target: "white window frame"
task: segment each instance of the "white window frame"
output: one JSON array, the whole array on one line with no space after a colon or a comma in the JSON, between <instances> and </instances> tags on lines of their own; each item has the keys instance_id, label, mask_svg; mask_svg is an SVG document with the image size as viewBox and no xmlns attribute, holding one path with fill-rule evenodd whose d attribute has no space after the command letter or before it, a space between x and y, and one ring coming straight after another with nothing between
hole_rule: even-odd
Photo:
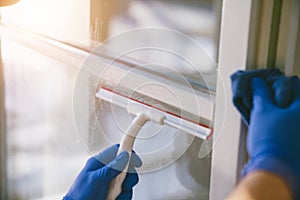
<instances>
[{"instance_id":1,"label":"white window frame","mask_svg":"<svg viewBox=\"0 0 300 200\"><path fill-rule=\"evenodd\" d=\"M244 144L245 135L241 133L242 128L241 117L232 104L230 81L230 75L239 70L246 69L248 43L251 9L251 0L242 1L238 0L223 0L220 38L219 51L218 68L219 74L217 82L215 115L214 122L214 131L212 157L210 191L210 200L215 200L224 199L236 185L239 179L239 174L241 169L245 162L245 158L246 154Z\"/></svg>"},{"instance_id":2,"label":"white window frame","mask_svg":"<svg viewBox=\"0 0 300 200\"><path fill-rule=\"evenodd\" d=\"M241 121L240 115L233 106L231 100L230 75L237 70L260 68L279 68L288 75L300 75L298 53L300 48L299 25L300 15L299 0L281 1L269 1L249 0L245 1L233 0L223 0L221 29L220 36L218 68L220 75L217 82L216 103L214 123L215 134L212 155L211 181L210 190L210 200L224 199L234 188L240 179L240 172L247 160L246 143L246 127ZM225 120L222 119L222 113L226 113Z\"/></svg>"}]
</instances>

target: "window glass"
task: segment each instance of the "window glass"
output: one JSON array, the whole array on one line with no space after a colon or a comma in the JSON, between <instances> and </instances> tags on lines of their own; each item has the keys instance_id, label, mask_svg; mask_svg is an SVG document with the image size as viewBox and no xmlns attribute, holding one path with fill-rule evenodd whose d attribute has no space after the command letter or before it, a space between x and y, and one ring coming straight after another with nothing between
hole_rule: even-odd
<instances>
[{"instance_id":1,"label":"window glass","mask_svg":"<svg viewBox=\"0 0 300 200\"><path fill-rule=\"evenodd\" d=\"M132 49L134 45L141 48L149 46L156 46L156 42L173 46L169 47L163 46L170 51L175 52L176 56L156 50L139 50L125 56L135 58L139 61L143 61L142 65L151 63L153 71L160 71L162 76L167 76L170 71L174 70L184 76L190 84L195 85L199 84L213 90L215 89L216 63L217 46L219 14L218 9L220 1L207 0L197 1L190 0L186 1L166 0L124 0L120 1L116 0L104 0L78 1L65 0L61 1L57 0L52 1L46 0L22 0L19 3L9 7L2 8L2 23L13 25L69 43L95 47L102 41L111 52L116 52L118 56L123 53L122 49ZM127 33L126 38L120 41L120 37L128 31L131 31L138 28L143 30ZM157 31L156 35L148 32L150 28L161 29L161 33ZM182 57L191 62L193 66L183 62ZM172 69L166 72L162 66L168 66ZM154 64L159 62L160 66ZM170 32L166 33L167 28Z\"/></svg>"},{"instance_id":2,"label":"window glass","mask_svg":"<svg viewBox=\"0 0 300 200\"><path fill-rule=\"evenodd\" d=\"M175 76L174 71L178 74L175 78L186 78L185 82L187 82L192 85L200 85L211 90L215 90L216 70L217 66L216 62L218 30L219 14L218 12L217 1L196 1L190 0L186 1L166 0L137 0L115 1L96 1L91 1L92 10L91 8L91 37L94 42L103 42L111 52L117 52L116 57L121 55L124 60L126 57L135 58L139 61L143 61L140 64L155 72L159 72L163 77L169 78ZM183 61L185 58L188 62ZM126 56L123 55L126 51Z\"/></svg>"},{"instance_id":3,"label":"window glass","mask_svg":"<svg viewBox=\"0 0 300 200\"><path fill-rule=\"evenodd\" d=\"M87 157L87 153L81 145L78 139L72 116L72 90L77 71L62 63L41 54L31 49L10 41L2 40L2 52L5 82L5 97L7 120L7 168L9 199L37 199L43 197L52 197L52 199L60 199L60 197L54 195L61 195L66 191Z\"/></svg>"},{"instance_id":4,"label":"window glass","mask_svg":"<svg viewBox=\"0 0 300 200\"><path fill-rule=\"evenodd\" d=\"M220 1L200 0L89 0L20 0L18 4L1 8L1 32L6 27L17 30L20 35L23 31L53 41L61 42L67 46L74 47L87 52L100 45L94 52L98 56L113 60L131 48L168 46L167 51L158 51L154 48L145 48L140 51L133 51L121 58L130 64L138 63L144 71L177 83L186 82L194 89L214 91L218 32L218 6ZM7 124L7 171L8 199L60 199L66 192L86 160L91 154L107 147L108 143L102 142L106 139L99 135L92 122L90 101L94 101L95 95L90 80L91 76L79 87L84 91L80 109L80 123L74 119L73 97L81 65L66 54L62 54L68 62L54 58L45 45L37 47L33 38L24 35L22 42L8 35L1 38L2 61L5 81L5 101ZM149 158L145 163L149 169L157 169L141 175L141 180L135 193L135 199L144 199L150 195L155 199L208 199L210 168L210 156L200 159L198 155L202 141L167 127L163 127L162 134L149 134L149 130L161 130L160 126L150 123L141 134L141 140L136 146L137 151L146 154L159 148L163 156ZM103 104L99 109L100 124L104 131L111 131L111 142L119 142L122 135L114 123L109 104ZM182 56L196 63L196 71L185 61ZM120 114L120 118L125 119L126 114L124 110L113 108ZM167 180L161 180L162 176L171 177ZM127 127L129 117L124 123ZM167 148L162 148L167 144L171 145Z\"/></svg>"}]
</instances>

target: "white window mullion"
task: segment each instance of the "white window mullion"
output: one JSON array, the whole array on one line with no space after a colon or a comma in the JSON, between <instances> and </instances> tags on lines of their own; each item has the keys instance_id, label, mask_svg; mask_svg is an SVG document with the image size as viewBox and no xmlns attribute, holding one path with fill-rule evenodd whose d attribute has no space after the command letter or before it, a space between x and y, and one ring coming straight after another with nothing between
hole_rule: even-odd
<instances>
[{"instance_id":1,"label":"white window mullion","mask_svg":"<svg viewBox=\"0 0 300 200\"><path fill-rule=\"evenodd\" d=\"M210 199L215 200L224 199L235 186L239 178L239 174L241 167L244 163L243 155L246 155L244 150L243 143L244 136L241 135L241 130L242 128L240 116L232 104L231 96L230 75L240 69L245 69L246 65L248 44L248 40L252 0L243 1L235 0L224 0L223 2L220 39L219 54L219 74L217 82L216 99L214 126L214 132L212 156L211 181L210 188Z\"/></svg>"}]
</instances>

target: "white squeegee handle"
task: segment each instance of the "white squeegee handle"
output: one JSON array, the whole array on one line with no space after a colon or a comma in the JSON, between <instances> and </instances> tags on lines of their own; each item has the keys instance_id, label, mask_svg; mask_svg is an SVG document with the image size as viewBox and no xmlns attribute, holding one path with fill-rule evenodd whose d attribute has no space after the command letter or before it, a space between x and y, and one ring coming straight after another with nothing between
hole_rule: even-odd
<instances>
[{"instance_id":1,"label":"white squeegee handle","mask_svg":"<svg viewBox=\"0 0 300 200\"><path fill-rule=\"evenodd\" d=\"M147 115L143 113L139 113L134 119L130 125L127 129L125 134L122 139L118 152L119 155L122 151L127 151L129 154L129 161L127 165L123 171L117 177L111 181L108 192L107 199L108 200L114 200L121 194L122 190L122 184L125 179L128 169L132 151L135 139L139 131L142 127L149 119Z\"/></svg>"}]
</instances>

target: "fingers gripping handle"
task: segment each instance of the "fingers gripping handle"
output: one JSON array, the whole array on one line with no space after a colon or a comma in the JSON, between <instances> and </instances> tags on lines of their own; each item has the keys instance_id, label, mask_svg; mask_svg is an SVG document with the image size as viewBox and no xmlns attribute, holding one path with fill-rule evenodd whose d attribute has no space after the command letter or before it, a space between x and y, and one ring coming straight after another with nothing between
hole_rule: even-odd
<instances>
[{"instance_id":1,"label":"fingers gripping handle","mask_svg":"<svg viewBox=\"0 0 300 200\"><path fill-rule=\"evenodd\" d=\"M130 161L132 151L135 139L139 131L142 127L149 119L149 118L146 114L142 113L139 113L135 118L127 129L125 134L122 139L118 152L119 155L122 151L127 151L129 154L129 161ZM122 190L122 184L126 176L127 171L129 166L129 162L128 163L123 172L119 174L116 178L111 181L110 186L108 191L107 200L114 200L121 194Z\"/></svg>"}]
</instances>

